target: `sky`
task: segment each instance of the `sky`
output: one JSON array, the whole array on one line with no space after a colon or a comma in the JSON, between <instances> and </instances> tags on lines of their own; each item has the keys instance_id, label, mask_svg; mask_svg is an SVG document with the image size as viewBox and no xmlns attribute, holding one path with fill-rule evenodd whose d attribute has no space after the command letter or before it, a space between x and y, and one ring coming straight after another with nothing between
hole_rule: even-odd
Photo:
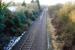
<instances>
[{"instance_id":1,"label":"sky","mask_svg":"<svg viewBox=\"0 0 75 50\"><path fill-rule=\"evenodd\" d=\"M53 5L59 3L71 2L75 2L75 0L39 0L41 5ZM12 0L12 1L17 2L23 2L24 0ZM25 0L25 1L26 3L30 3L31 0ZM3 0L6 2L10 2L11 0Z\"/></svg>"}]
</instances>

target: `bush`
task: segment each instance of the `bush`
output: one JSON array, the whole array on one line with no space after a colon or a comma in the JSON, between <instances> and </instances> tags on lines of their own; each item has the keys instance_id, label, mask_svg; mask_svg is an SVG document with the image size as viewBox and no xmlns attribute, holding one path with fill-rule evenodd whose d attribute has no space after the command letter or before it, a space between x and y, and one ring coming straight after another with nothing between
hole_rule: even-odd
<instances>
[{"instance_id":1,"label":"bush","mask_svg":"<svg viewBox=\"0 0 75 50\"><path fill-rule=\"evenodd\" d=\"M0 12L0 50L3 50L3 47L8 44L9 40L10 42L11 37L18 36L19 36L23 33L21 32L28 31L29 26L33 23L31 22L34 21L36 19L37 15L36 11L32 11L31 9L31 12L28 8L28 10L22 9L17 11L17 9L15 13L13 13L9 10L7 8L9 4L7 4L1 3ZM26 8L25 6L24 8Z\"/></svg>"},{"instance_id":2,"label":"bush","mask_svg":"<svg viewBox=\"0 0 75 50\"><path fill-rule=\"evenodd\" d=\"M56 10L53 10L54 13L53 14L56 14L55 17L53 18L52 22L56 30L56 36L62 37L60 38L62 41L64 41L64 46L66 46L66 50L69 50L70 47L74 46L75 45L75 4L74 3L68 3L63 5L62 8ZM71 48L70 50L72 50ZM65 50L65 49L62 49ZM60 40L59 40L60 41ZM62 44L61 44L62 45ZM63 47L64 48L64 47ZM68 47L69 47L69 48Z\"/></svg>"}]
</instances>

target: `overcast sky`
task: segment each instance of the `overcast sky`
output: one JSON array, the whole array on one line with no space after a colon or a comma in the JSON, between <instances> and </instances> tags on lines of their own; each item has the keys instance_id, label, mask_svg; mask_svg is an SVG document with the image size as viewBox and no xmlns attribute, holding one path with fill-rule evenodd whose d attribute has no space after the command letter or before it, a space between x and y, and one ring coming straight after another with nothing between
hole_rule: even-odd
<instances>
[{"instance_id":1,"label":"overcast sky","mask_svg":"<svg viewBox=\"0 0 75 50\"><path fill-rule=\"evenodd\" d=\"M59 3L63 3L71 1L69 2L75 2L75 0L39 0L41 5L53 5ZM11 1L17 2L23 2L24 0L14 0ZM31 0L25 0L26 1L26 3L30 3ZM3 0L6 2L8 2L12 0Z\"/></svg>"}]
</instances>

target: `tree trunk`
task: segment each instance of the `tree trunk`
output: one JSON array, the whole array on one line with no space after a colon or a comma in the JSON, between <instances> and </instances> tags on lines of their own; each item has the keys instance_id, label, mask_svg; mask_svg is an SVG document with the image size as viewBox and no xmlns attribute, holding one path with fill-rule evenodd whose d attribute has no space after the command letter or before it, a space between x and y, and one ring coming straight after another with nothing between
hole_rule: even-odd
<instances>
[{"instance_id":1,"label":"tree trunk","mask_svg":"<svg viewBox=\"0 0 75 50\"><path fill-rule=\"evenodd\" d=\"M2 0L0 0L0 6L1 8L1 4Z\"/></svg>"}]
</instances>

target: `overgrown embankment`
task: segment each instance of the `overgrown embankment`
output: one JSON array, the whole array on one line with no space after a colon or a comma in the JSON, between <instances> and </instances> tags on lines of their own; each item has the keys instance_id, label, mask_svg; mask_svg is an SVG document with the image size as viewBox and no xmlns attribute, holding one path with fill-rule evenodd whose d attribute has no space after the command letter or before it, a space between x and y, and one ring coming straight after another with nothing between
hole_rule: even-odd
<instances>
[{"instance_id":1,"label":"overgrown embankment","mask_svg":"<svg viewBox=\"0 0 75 50\"><path fill-rule=\"evenodd\" d=\"M21 35L24 31L27 31L33 21L35 21L38 16L40 12L39 11L38 6L36 6L36 4L31 3L26 6L26 5L15 6L17 7L17 8L15 12L14 13L12 12L7 8L10 4L11 3L5 4L6 3L1 3L1 0L0 3L0 50L3 50L4 46L7 46L9 42L13 37L17 37Z\"/></svg>"},{"instance_id":2,"label":"overgrown embankment","mask_svg":"<svg viewBox=\"0 0 75 50\"><path fill-rule=\"evenodd\" d=\"M67 4L62 4L64 5L60 4L56 5L49 8L50 17L53 18L51 22L54 28L55 28L54 33L50 33L53 34L52 38L54 36L53 40L54 40L53 46L55 50L75 50L74 46L75 48L75 4L73 3L65 3ZM52 13L52 14L51 15L51 13Z\"/></svg>"}]
</instances>

